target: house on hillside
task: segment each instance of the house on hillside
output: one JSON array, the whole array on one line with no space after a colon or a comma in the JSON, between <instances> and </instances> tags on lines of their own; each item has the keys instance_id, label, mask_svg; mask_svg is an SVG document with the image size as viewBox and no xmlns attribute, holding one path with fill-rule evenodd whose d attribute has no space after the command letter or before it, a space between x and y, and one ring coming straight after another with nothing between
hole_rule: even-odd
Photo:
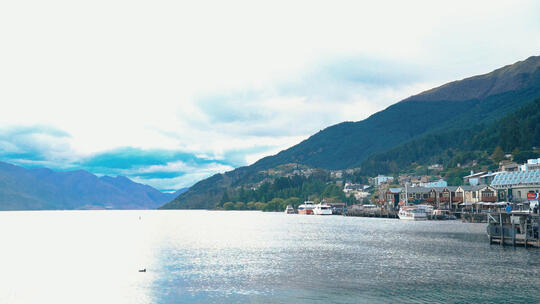
<instances>
[{"instance_id":1,"label":"house on hillside","mask_svg":"<svg viewBox=\"0 0 540 304\"><path fill-rule=\"evenodd\" d=\"M368 191L364 191L370 187L366 185L349 183L345 183L343 190L344 193L348 196L353 195L357 200L361 200L365 198L369 197L370 193Z\"/></svg>"},{"instance_id":2,"label":"house on hillside","mask_svg":"<svg viewBox=\"0 0 540 304\"><path fill-rule=\"evenodd\" d=\"M505 162L504 160L499 163L499 167L500 171L509 172L519 171L519 166L517 163L509 161L506 160Z\"/></svg>"},{"instance_id":3,"label":"house on hillside","mask_svg":"<svg viewBox=\"0 0 540 304\"><path fill-rule=\"evenodd\" d=\"M344 187L343 188L343 192L348 193L354 191L361 191L365 189L364 185L360 184L349 183L345 183Z\"/></svg>"},{"instance_id":4,"label":"house on hillside","mask_svg":"<svg viewBox=\"0 0 540 304\"><path fill-rule=\"evenodd\" d=\"M434 164L429 166L428 165L428 170L442 171L443 170L443 166L440 164Z\"/></svg>"},{"instance_id":5,"label":"house on hillside","mask_svg":"<svg viewBox=\"0 0 540 304\"><path fill-rule=\"evenodd\" d=\"M392 176L388 176L378 175L378 176L374 178L374 182L376 186L379 186L383 184L387 184L393 182L394 178Z\"/></svg>"},{"instance_id":6,"label":"house on hillside","mask_svg":"<svg viewBox=\"0 0 540 304\"><path fill-rule=\"evenodd\" d=\"M431 176L412 176L410 179L410 183L411 187L423 187L422 185L429 182Z\"/></svg>"}]
</instances>

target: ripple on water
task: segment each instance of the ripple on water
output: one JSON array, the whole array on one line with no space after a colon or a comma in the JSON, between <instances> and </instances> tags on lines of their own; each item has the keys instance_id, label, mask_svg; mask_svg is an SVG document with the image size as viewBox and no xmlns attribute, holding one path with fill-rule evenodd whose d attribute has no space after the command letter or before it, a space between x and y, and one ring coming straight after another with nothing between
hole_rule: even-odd
<instances>
[{"instance_id":1,"label":"ripple on water","mask_svg":"<svg viewBox=\"0 0 540 304\"><path fill-rule=\"evenodd\" d=\"M139 211L105 212L68 212L0 213L0 231L14 231L10 234L3 233L1 259L9 262L3 268L3 280L0 285L0 302L13 303L53 302L58 303L139 303L448 303L509 303L540 302L540 250L501 247L487 244L484 225L455 222L410 222L387 219L287 215L280 213L185 211ZM48 268L54 266L56 275L43 275ZM136 271L142 264L149 270L141 275ZM24 227L40 227L39 231Z\"/></svg>"}]
</instances>

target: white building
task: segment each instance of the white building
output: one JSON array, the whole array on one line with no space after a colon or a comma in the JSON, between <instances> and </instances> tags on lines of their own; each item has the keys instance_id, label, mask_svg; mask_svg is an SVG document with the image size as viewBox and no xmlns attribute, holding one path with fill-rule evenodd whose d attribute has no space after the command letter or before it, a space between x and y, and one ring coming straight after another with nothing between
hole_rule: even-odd
<instances>
[{"instance_id":1,"label":"white building","mask_svg":"<svg viewBox=\"0 0 540 304\"><path fill-rule=\"evenodd\" d=\"M375 184L378 186L385 183L389 183L393 181L395 179L391 176L386 176L380 175L376 177L375 178Z\"/></svg>"},{"instance_id":2,"label":"white building","mask_svg":"<svg viewBox=\"0 0 540 304\"><path fill-rule=\"evenodd\" d=\"M527 160L527 163L526 163L519 168L523 171L524 171L540 169L540 158L536 159L531 159Z\"/></svg>"},{"instance_id":3,"label":"white building","mask_svg":"<svg viewBox=\"0 0 540 304\"><path fill-rule=\"evenodd\" d=\"M494 188L498 190L499 199L500 198L517 201L522 201L527 200L527 193L536 193L540 192L540 169L534 169L536 170L531 170L511 172L501 172L496 175L491 185Z\"/></svg>"},{"instance_id":4,"label":"white building","mask_svg":"<svg viewBox=\"0 0 540 304\"><path fill-rule=\"evenodd\" d=\"M448 185L446 181L442 179L440 179L437 181L425 183L422 183L418 184L422 187L426 187L428 188L435 187L447 187Z\"/></svg>"}]
</instances>

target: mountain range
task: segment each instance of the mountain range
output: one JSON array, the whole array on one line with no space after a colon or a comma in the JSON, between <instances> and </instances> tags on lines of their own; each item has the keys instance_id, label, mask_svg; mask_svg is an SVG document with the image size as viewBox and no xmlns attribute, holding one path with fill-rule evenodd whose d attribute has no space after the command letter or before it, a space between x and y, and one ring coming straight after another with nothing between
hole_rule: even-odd
<instances>
[{"instance_id":1,"label":"mountain range","mask_svg":"<svg viewBox=\"0 0 540 304\"><path fill-rule=\"evenodd\" d=\"M425 137L446 132L464 130L493 123L540 97L540 56L532 56L525 60L500 68L489 73L452 82L407 98L361 121L355 122L345 122L331 126L315 134L298 144L275 155L263 158L252 165L238 168L223 174L217 174L196 184L169 203L160 208L167 209L201 209L214 208L224 195L250 184L255 184L267 178L264 171L282 165L291 163L332 170L354 168L361 168L368 159L382 159L393 155L384 153Z\"/></svg>"},{"instance_id":2,"label":"mountain range","mask_svg":"<svg viewBox=\"0 0 540 304\"><path fill-rule=\"evenodd\" d=\"M60 172L45 168L28 169L0 161L0 210L60 210L83 209L154 209L175 198L186 189L181 189L174 193L164 193L150 186L134 182L127 177L119 176L115 177L105 176L100 177L83 170Z\"/></svg>"}]
</instances>

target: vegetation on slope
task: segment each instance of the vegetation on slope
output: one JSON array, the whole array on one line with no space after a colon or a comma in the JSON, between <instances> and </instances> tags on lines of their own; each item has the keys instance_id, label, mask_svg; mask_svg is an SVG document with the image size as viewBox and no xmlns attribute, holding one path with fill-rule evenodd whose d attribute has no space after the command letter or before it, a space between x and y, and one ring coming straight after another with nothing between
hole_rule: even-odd
<instances>
[{"instance_id":1,"label":"vegetation on slope","mask_svg":"<svg viewBox=\"0 0 540 304\"><path fill-rule=\"evenodd\" d=\"M531 151L534 147L540 147L540 98L531 103L495 122L488 124L481 124L460 130L432 133L410 141L386 152L373 155L366 160L362 166L360 171L362 175L371 175L396 173L408 169L413 169L420 165L426 165L438 163L448 168L460 167L476 160L484 160L480 165L488 165L492 169L498 168L498 161L502 160L501 155L513 152L515 162L522 162L531 157L538 155Z\"/></svg>"},{"instance_id":2,"label":"vegetation on slope","mask_svg":"<svg viewBox=\"0 0 540 304\"><path fill-rule=\"evenodd\" d=\"M267 181L261 184L258 188L250 189L245 189L242 187L238 190L231 193L225 192L220 202L216 204L216 208L231 209L237 209L241 210L245 209L269 211L283 211L287 205L292 205L296 207L303 202L307 200L333 202L344 202L351 204L357 201L352 197L346 197L342 189L331 181L329 174L306 177L299 175L295 175L287 177L280 177L276 178L272 181Z\"/></svg>"},{"instance_id":3,"label":"vegetation on slope","mask_svg":"<svg viewBox=\"0 0 540 304\"><path fill-rule=\"evenodd\" d=\"M457 141L463 143L460 138L466 138L468 133L474 132L473 126L480 125L485 126L533 100L540 97L540 57L532 57L524 61L502 68L490 73L447 84L404 100L359 122L346 122L329 127L298 144L273 156L263 158L251 166L242 167L223 174L218 174L196 184L163 208L202 209L214 208L221 198L224 192L233 190L250 183L257 183L267 177L260 172L286 163L296 163L315 168L334 169L359 168L370 156L380 153L377 157L370 159L364 167L365 175L380 172L398 172L401 164L411 165L411 160L420 159L427 161L428 156L423 156L419 148L412 147L412 158L394 151L392 156L402 157L394 163L382 154L388 150L426 136L436 136L431 139L436 153L442 156L442 162L447 159L457 161L461 156L465 162L470 156L465 154L457 156L460 152L448 148L451 143L444 140L456 141L456 137L451 139L436 137L439 132L452 133L457 136ZM384 168L378 168L378 164L383 164ZM451 153L444 156L444 152Z\"/></svg>"}]
</instances>

